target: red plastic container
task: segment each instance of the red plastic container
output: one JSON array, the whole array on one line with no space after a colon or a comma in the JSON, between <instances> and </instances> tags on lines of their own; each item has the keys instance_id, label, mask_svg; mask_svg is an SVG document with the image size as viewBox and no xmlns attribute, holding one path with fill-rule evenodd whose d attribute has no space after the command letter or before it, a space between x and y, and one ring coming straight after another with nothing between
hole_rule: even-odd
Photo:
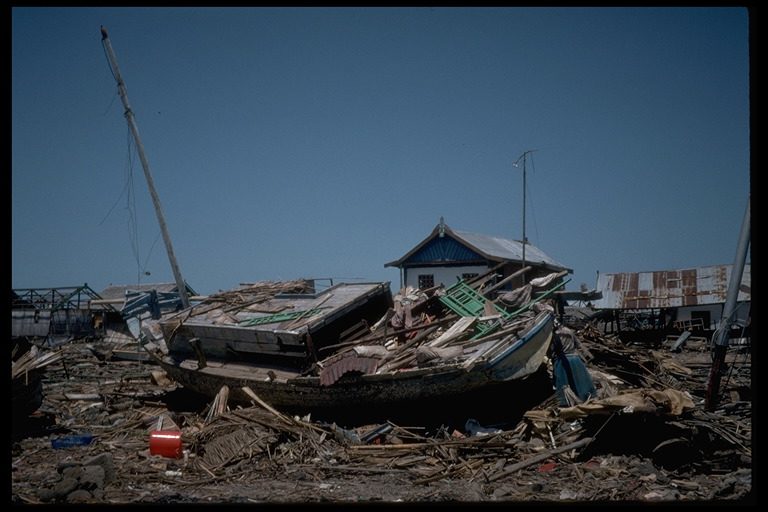
<instances>
[{"instance_id":1,"label":"red plastic container","mask_svg":"<svg viewBox=\"0 0 768 512\"><path fill-rule=\"evenodd\" d=\"M178 458L182 457L182 440L180 431L173 431L155 430L150 433L150 454L171 458Z\"/></svg>"}]
</instances>

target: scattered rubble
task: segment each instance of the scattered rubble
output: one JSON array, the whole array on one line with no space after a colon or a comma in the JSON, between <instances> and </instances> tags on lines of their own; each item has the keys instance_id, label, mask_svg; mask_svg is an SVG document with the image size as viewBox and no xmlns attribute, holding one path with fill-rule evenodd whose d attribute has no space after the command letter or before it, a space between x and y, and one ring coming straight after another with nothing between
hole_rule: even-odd
<instances>
[{"instance_id":1,"label":"scattered rubble","mask_svg":"<svg viewBox=\"0 0 768 512\"><path fill-rule=\"evenodd\" d=\"M14 503L105 504L150 503L473 502L733 502L755 500L752 483L751 354L743 347L731 347L726 360L731 371L722 388L723 396L717 411L705 411L704 405L710 357L706 343L688 342L672 351L672 343L651 349L641 345L626 345L588 323L577 330L598 395L571 407L560 407L554 393L542 403L503 424L483 425L469 416L463 428L395 424L335 424L282 413L253 395L252 406L230 405L226 388L211 402L172 383L152 362L99 359L93 345L76 341L59 347L57 359L48 363L43 377L44 401L23 426L14 429L12 456L12 499ZM149 453L150 433L161 428L181 431L183 456L170 458ZM54 449L54 440L81 435L93 436L90 443Z\"/></svg>"}]
</instances>

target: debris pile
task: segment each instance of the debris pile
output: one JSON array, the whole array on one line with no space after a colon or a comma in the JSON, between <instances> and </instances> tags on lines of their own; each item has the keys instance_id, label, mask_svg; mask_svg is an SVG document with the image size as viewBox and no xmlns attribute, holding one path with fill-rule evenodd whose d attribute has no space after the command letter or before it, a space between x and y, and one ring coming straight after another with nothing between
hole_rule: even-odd
<instances>
[{"instance_id":1,"label":"debris pile","mask_svg":"<svg viewBox=\"0 0 768 512\"><path fill-rule=\"evenodd\" d=\"M710 357L706 342L691 339L672 350L673 343L651 349L640 345L628 345L588 323L575 330L596 394L568 406L561 406L553 390L547 399L519 416L510 415L504 423L485 425L468 416L464 428L403 425L391 421L373 424L340 424L283 413L245 386L251 405L230 403L228 387L211 400L191 394L168 380L153 362L100 360L94 345L75 341L61 347L43 374L44 399L38 414L50 419L46 425L16 433L12 453L12 490L15 503L147 503L372 501L651 502L726 500L730 502L752 499L751 353L742 346L731 347L726 361L730 369L717 410L707 411L704 407ZM345 357L376 358L374 369L358 366L357 372L425 364L444 355L437 349L470 348L517 331L525 312L505 325L498 311L471 317L445 311L437 290L405 290L397 296L391 312L365 333L351 339L316 370L330 379L342 377L327 369ZM159 429L180 431L183 450L178 458L149 453L150 434ZM497 330L477 336L476 323L485 322ZM56 440L88 438L89 443L55 443ZM389 355L383 359L375 350L363 347L381 347ZM546 360L546 370L552 375L552 360ZM243 304L252 299L227 297Z\"/></svg>"},{"instance_id":2,"label":"debris pile","mask_svg":"<svg viewBox=\"0 0 768 512\"><path fill-rule=\"evenodd\" d=\"M407 287L394 296L393 305L379 321L356 337L339 344L324 347L334 353L315 363L307 374L318 374L323 385L331 385L348 372L367 374L382 374L409 368L427 368L444 363L462 363L464 369L491 358L515 342L523 332L530 328L538 313L548 306L545 299L565 283L559 282L547 291L540 288L553 283L560 274L554 273L537 283L537 292L533 300L531 284L493 299L486 297L483 278L468 282L460 281L448 288L438 286L423 290ZM510 293L525 298L508 303Z\"/></svg>"}]
</instances>

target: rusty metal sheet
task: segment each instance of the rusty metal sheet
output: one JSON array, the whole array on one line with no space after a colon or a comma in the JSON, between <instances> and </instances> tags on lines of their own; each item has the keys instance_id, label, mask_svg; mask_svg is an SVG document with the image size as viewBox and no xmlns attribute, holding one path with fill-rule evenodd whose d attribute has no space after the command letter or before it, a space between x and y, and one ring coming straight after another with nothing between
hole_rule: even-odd
<instances>
[{"instance_id":1,"label":"rusty metal sheet","mask_svg":"<svg viewBox=\"0 0 768 512\"><path fill-rule=\"evenodd\" d=\"M321 385L328 386L339 380L345 373L354 371L366 374L372 373L377 369L379 361L377 358L358 356L352 354L342 358L328 366L322 369L319 375Z\"/></svg>"},{"instance_id":2,"label":"rusty metal sheet","mask_svg":"<svg viewBox=\"0 0 768 512\"><path fill-rule=\"evenodd\" d=\"M597 291L602 293L602 299L595 301L594 306L601 309L649 309L716 304L725 303L732 265L716 265L684 269L641 272L607 273L598 276ZM738 302L751 301L751 264L745 264L738 299Z\"/></svg>"}]
</instances>

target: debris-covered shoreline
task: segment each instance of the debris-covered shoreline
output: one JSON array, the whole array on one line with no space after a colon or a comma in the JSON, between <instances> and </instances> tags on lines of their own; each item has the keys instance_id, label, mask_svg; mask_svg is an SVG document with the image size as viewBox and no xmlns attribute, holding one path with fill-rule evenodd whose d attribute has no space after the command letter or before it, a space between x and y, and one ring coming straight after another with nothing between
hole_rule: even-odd
<instances>
[{"instance_id":1,"label":"debris-covered shoreline","mask_svg":"<svg viewBox=\"0 0 768 512\"><path fill-rule=\"evenodd\" d=\"M553 393L537 406L495 425L484 425L468 417L464 426L429 427L391 422L358 425L329 423L305 416L291 416L255 400L250 406L228 404L224 396L211 401L193 394L167 379L153 362L105 359L92 343L77 340L57 348L42 376L44 395L42 406L28 418L15 418L12 457L12 503L178 503L455 502L598 502L696 502L752 500L751 355L747 347L730 347L726 361L732 370L723 386L723 399L715 411L704 410L710 356L706 343L687 343L676 353L666 346L627 345L587 324L576 331L598 396L570 407L561 407ZM180 429L183 451L177 459L150 454L149 438L160 424ZM55 449L51 442L86 434L92 436L90 443Z\"/></svg>"}]
</instances>

